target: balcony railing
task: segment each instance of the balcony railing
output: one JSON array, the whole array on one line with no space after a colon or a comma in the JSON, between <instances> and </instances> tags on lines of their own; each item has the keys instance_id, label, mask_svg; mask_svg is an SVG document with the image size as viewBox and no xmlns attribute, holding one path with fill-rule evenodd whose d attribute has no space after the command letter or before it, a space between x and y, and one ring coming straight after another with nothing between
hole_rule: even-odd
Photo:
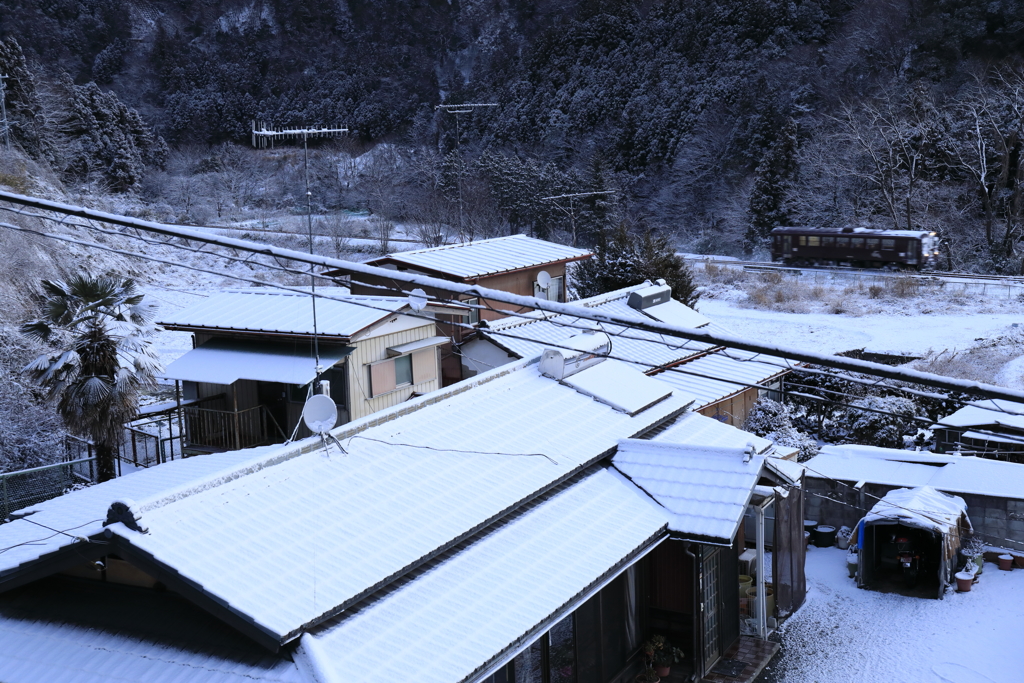
<instances>
[{"instance_id":1,"label":"balcony railing","mask_svg":"<svg viewBox=\"0 0 1024 683\"><path fill-rule=\"evenodd\" d=\"M287 437L267 408L261 405L251 408L238 411L219 410L189 406L183 408L185 439L183 446L184 451L216 451L233 450L271 443L279 440L284 441Z\"/></svg>"}]
</instances>

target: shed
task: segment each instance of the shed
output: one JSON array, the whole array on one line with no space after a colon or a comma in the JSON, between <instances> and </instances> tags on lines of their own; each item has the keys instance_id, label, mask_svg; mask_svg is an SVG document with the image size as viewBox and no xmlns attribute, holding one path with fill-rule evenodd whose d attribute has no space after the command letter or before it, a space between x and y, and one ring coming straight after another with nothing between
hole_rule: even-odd
<instances>
[{"instance_id":1,"label":"shed","mask_svg":"<svg viewBox=\"0 0 1024 683\"><path fill-rule=\"evenodd\" d=\"M900 571L901 567L890 560L890 553L895 560L896 540L901 534L911 539L921 553L921 573L935 571L937 582L937 598L942 599L947 585L951 583L962 536L972 530L966 511L966 505L962 498L940 492L928 486L892 490L878 501L858 525L858 587L878 586L893 570Z\"/></svg>"}]
</instances>

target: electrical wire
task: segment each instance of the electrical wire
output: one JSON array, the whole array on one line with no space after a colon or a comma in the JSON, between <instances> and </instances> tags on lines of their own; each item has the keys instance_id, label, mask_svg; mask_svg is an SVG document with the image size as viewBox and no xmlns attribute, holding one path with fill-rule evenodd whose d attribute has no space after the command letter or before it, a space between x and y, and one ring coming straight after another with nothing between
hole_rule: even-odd
<instances>
[{"instance_id":1,"label":"electrical wire","mask_svg":"<svg viewBox=\"0 0 1024 683\"><path fill-rule=\"evenodd\" d=\"M93 520L71 527L61 530L56 529L32 520L27 516L18 518L13 521L26 521L55 532L48 536L8 546L0 549L0 554L22 546L39 544L56 536L60 535L64 535L68 536L78 542L82 537L72 535L67 533L68 532L94 523L103 521L103 518ZM89 541L103 543L105 542L93 541Z\"/></svg>"},{"instance_id":2,"label":"electrical wire","mask_svg":"<svg viewBox=\"0 0 1024 683\"><path fill-rule=\"evenodd\" d=\"M360 435L353 435L347 440L347 445L350 445L352 440L359 439L370 441L386 445L394 446L398 446L442 452L460 453L474 455L488 455L522 457L539 457L544 458L554 465L559 465L559 462L549 455L542 453L524 453L492 452L443 448L405 443L391 442Z\"/></svg>"}]
</instances>

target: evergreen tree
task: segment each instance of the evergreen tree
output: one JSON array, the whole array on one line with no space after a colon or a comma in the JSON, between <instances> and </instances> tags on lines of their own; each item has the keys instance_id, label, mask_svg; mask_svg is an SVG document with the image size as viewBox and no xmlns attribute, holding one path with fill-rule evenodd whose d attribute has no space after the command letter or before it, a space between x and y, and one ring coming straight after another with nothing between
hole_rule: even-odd
<instances>
[{"instance_id":1,"label":"evergreen tree","mask_svg":"<svg viewBox=\"0 0 1024 683\"><path fill-rule=\"evenodd\" d=\"M797 167L795 158L797 145L795 124L791 119L757 166L754 184L749 201L749 224L744 241L744 250L749 255L756 248L766 244L772 229L785 225L790 222L788 213L785 206L785 199Z\"/></svg>"},{"instance_id":2,"label":"evergreen tree","mask_svg":"<svg viewBox=\"0 0 1024 683\"><path fill-rule=\"evenodd\" d=\"M577 298L585 298L650 281L662 279L672 288L672 297L687 306L694 307L700 298L689 267L675 252L667 238L646 227L636 232L630 230L627 222L621 222L617 227L603 231L594 250L594 257L578 264L573 275L573 289Z\"/></svg>"}]
</instances>

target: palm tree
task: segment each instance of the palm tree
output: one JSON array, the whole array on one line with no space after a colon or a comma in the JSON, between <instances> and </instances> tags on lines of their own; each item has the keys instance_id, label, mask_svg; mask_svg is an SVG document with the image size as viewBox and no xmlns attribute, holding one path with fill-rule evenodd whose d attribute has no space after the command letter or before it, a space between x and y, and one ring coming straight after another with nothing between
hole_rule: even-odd
<instances>
[{"instance_id":1,"label":"palm tree","mask_svg":"<svg viewBox=\"0 0 1024 683\"><path fill-rule=\"evenodd\" d=\"M145 303L133 280L113 277L92 277L78 275L66 281L43 281L43 316L23 325L22 332L56 346L61 351L41 356L24 368L47 392L48 398L55 402L68 430L92 441L96 447L99 481L106 481L115 477L115 454L122 437L124 424L136 417L141 391L155 385L155 373L161 369L151 346L153 308Z\"/></svg>"}]
</instances>

